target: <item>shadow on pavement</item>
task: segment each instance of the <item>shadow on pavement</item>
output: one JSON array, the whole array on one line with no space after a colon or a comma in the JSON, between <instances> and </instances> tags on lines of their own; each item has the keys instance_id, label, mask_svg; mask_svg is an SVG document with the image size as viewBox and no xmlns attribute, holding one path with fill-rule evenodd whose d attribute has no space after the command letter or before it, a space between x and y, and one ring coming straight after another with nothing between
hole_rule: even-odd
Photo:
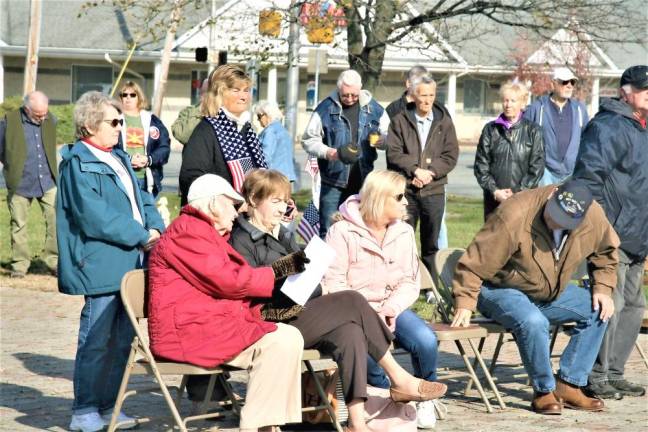
<instances>
[{"instance_id":1,"label":"shadow on pavement","mask_svg":"<svg viewBox=\"0 0 648 432\"><path fill-rule=\"evenodd\" d=\"M72 400L54 396L46 396L39 390L30 387L13 384L4 383L0 383L0 406L18 411L24 414L14 417L13 421L41 430L57 426L67 430L69 416Z\"/></svg>"},{"instance_id":2,"label":"shadow on pavement","mask_svg":"<svg viewBox=\"0 0 648 432\"><path fill-rule=\"evenodd\" d=\"M66 359L45 355L21 352L13 354L14 357L22 362L25 368L37 375L60 378L66 378L72 381L74 366L74 360Z\"/></svg>"}]
</instances>

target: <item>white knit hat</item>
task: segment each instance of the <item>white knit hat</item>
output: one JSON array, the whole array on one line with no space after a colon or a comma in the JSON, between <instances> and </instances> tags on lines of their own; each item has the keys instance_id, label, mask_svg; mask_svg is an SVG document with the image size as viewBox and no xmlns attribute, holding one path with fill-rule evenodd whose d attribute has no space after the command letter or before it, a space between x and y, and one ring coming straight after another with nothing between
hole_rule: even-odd
<instances>
[{"instance_id":1,"label":"white knit hat","mask_svg":"<svg viewBox=\"0 0 648 432\"><path fill-rule=\"evenodd\" d=\"M189 203L202 198L206 198L220 195L224 195L232 199L237 202L242 203L244 200L232 187L224 178L214 174L204 174L193 181L189 188L187 199Z\"/></svg>"}]
</instances>

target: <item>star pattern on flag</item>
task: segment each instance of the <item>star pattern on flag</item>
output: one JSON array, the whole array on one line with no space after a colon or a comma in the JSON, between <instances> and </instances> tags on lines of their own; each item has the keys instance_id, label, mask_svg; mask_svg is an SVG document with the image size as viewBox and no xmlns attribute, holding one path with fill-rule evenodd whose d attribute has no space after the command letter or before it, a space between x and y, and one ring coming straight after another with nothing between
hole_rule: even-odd
<instances>
[{"instance_id":1,"label":"star pattern on flag","mask_svg":"<svg viewBox=\"0 0 648 432\"><path fill-rule=\"evenodd\" d=\"M319 213L317 208L312 201L308 205L304 211L301 219L296 229L297 232L304 240L307 244L311 238L319 234L319 229L320 225L319 220Z\"/></svg>"}]
</instances>

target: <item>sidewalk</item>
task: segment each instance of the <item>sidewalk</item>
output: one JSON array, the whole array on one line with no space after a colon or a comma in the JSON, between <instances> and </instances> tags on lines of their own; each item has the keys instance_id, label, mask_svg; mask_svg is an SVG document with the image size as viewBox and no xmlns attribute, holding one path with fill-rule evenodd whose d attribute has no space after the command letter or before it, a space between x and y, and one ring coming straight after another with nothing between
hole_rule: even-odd
<instances>
[{"instance_id":1,"label":"sidewalk","mask_svg":"<svg viewBox=\"0 0 648 432\"><path fill-rule=\"evenodd\" d=\"M2 347L0 393L0 431L65 431L69 422L72 399L72 372L82 297L65 296L53 291L53 279L42 276L42 284L29 288L8 288L9 279L0 277L0 342ZM648 397L625 399L621 401L606 401L608 408L604 413L587 413L565 410L562 416L548 417L536 415L528 409L532 391L525 384L525 378L520 367L502 367L495 372L500 381L500 389L509 408L502 413L491 399L496 413L487 414L476 393L467 398L463 396L464 377L450 378L447 368L462 364L453 343L443 343L441 347L439 379L450 386L449 395L444 399L448 409L448 419L437 424L436 432L502 431L618 431L631 432L648 430ZM134 416L165 416L167 412L163 399L158 395L144 395L127 400L125 411ZM634 351L627 366L627 378L648 385L648 373L638 354ZM194 423L192 430L213 430L236 431L236 420L210 423ZM506 343L499 364L512 365L520 362L514 343ZM170 431L167 421L159 420L140 426L139 431ZM245 373L236 373L233 378L236 390L244 392ZM487 359L496 342L492 337L486 344ZM557 344L557 350L562 350L567 338L561 334ZM283 427L283 430L322 430L299 427ZM644 348L648 351L648 336L640 335ZM188 403L181 408L186 412ZM142 378L136 382L148 382Z\"/></svg>"}]
</instances>

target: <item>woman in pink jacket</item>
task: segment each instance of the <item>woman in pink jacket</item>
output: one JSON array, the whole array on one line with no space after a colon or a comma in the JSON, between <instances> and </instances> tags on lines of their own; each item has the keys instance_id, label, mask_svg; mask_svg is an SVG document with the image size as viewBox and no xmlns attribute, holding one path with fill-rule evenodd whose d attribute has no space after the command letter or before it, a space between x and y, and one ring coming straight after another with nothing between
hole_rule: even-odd
<instances>
[{"instance_id":1,"label":"woman in pink jacket","mask_svg":"<svg viewBox=\"0 0 648 432\"><path fill-rule=\"evenodd\" d=\"M435 334L425 321L409 308L418 298L420 281L418 256L413 229L405 222L407 201L404 194L406 181L403 176L395 172L384 170L375 170L368 175L359 194L349 197L340 207L341 220L333 224L326 237L327 243L335 249L337 254L322 283L323 291L329 293L344 290L355 290L364 295L368 301L394 333L395 339L401 347L411 353L415 376L430 381L436 381L437 341ZM383 370L369 356L368 361L368 383L376 387L389 388L390 383ZM434 401L426 401L417 404L417 418L419 427L427 427L434 422Z\"/></svg>"}]
</instances>

